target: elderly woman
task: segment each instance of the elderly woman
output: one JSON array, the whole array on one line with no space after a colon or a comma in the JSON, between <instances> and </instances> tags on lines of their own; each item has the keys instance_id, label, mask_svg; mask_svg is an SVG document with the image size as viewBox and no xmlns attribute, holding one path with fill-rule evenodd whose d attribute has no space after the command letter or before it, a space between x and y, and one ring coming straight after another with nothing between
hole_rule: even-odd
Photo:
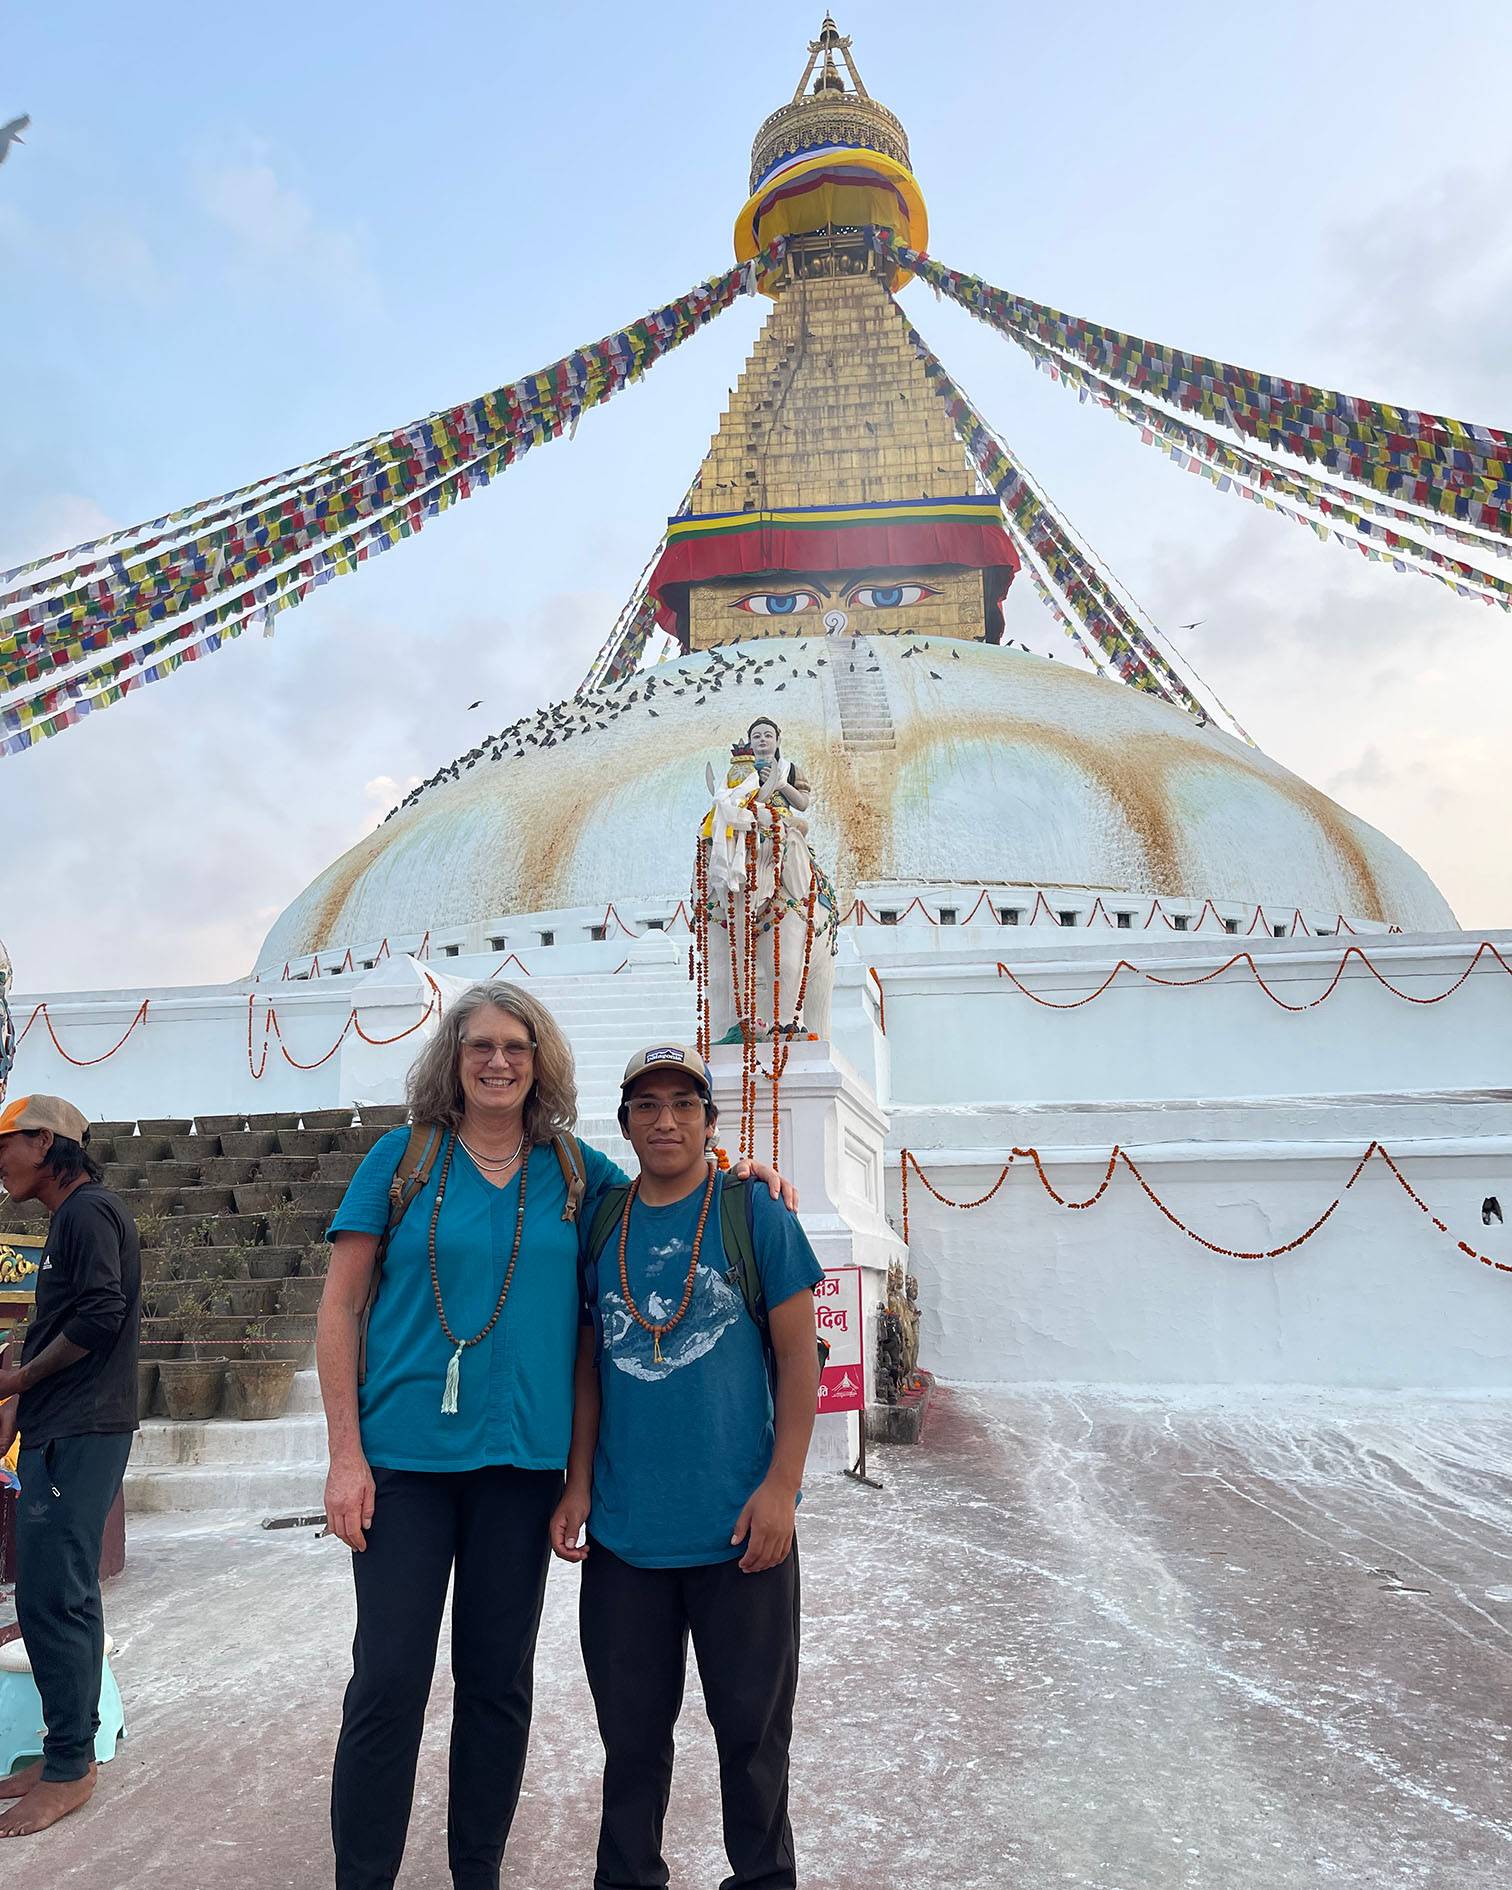
<instances>
[{"instance_id":1,"label":"elderly woman","mask_svg":"<svg viewBox=\"0 0 1512 1890\"><path fill-rule=\"evenodd\" d=\"M548 1524L562 1491L571 1434L578 1323L578 1228L566 1214L573 1166L587 1185L577 1217L587 1227L602 1191L627 1179L609 1159L575 1140L576 1094L571 1050L549 1012L515 985L476 984L457 1001L409 1074L411 1122L438 1130L427 1175L389 1236L374 1299L375 1262L390 1218L390 1194L412 1132L395 1128L367 1154L332 1223L333 1252L317 1330L317 1356L331 1451L325 1505L330 1529L352 1548L357 1607L354 1661L333 1772L332 1817L338 1890L388 1890L400 1869L447 1585L452 1583L452 1714L448 1827L449 1864L456 1890L494 1890L525 1764L532 1698L532 1665L548 1556Z\"/></svg>"}]
</instances>

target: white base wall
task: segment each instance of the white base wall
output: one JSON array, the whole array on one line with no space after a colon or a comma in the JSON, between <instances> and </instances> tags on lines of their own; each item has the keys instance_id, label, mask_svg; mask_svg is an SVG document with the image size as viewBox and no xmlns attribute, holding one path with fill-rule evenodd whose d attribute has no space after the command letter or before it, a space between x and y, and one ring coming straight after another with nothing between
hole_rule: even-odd
<instances>
[{"instance_id":1,"label":"white base wall","mask_svg":"<svg viewBox=\"0 0 1512 1890\"><path fill-rule=\"evenodd\" d=\"M1018 1162L990 1204L967 1213L944 1207L910 1174L910 1258L925 1309L920 1362L951 1379L991 1383L1066 1381L1129 1384L1233 1384L1512 1391L1512 1279L1458 1250L1459 1237L1512 1268L1512 1229L1481 1225L1481 1201L1493 1194L1512 1213L1512 1136L1457 1141L1396 1136L1390 1150L1410 1182L1457 1238L1438 1233L1381 1161L1373 1161L1325 1225L1294 1251L1269 1260L1236 1259L1209 1252L1172 1225L1123 1168L1100 1201L1083 1211L1056 1206L1028 1162ZM1158 1197L1187 1225L1218 1245L1255 1253L1292 1241L1339 1195L1371 1137L1346 1142L1140 1146L1130 1151ZM1012 1145L1007 1140L990 1149L919 1151L928 1179L955 1200L972 1200L991 1188ZM1042 1152L1051 1184L1069 1200L1090 1197L1105 1174L1106 1154L1046 1147ZM902 1197L896 1165L889 1180L896 1212Z\"/></svg>"},{"instance_id":2,"label":"white base wall","mask_svg":"<svg viewBox=\"0 0 1512 1890\"><path fill-rule=\"evenodd\" d=\"M1130 1150L1172 1212L1218 1245L1261 1250L1291 1239L1331 1200L1370 1141L1381 1140L1454 1237L1442 1235L1376 1162L1321 1231L1293 1253L1268 1261L1224 1260L1187 1239L1122 1172L1094 1209L1057 1209L1026 1165L981 1209L952 1212L912 1185L910 1269L920 1277L925 1365L954 1380L1258 1384L1457 1390L1512 1389L1512 1277L1457 1250L1458 1239L1512 1268L1512 974L1512 933L1373 936L1356 941L1110 934L1037 927L1010 952L1011 928L933 930L923 951L905 951L904 927L865 926L846 933L836 970L833 1046L795 1045L784 1095L783 1166L799 1179L805 1221L822 1260L859 1259L868 1277L867 1366L885 1266L900 1250L899 1151L910 1148L939 1188L958 1200L985 1193L1012 1147L1038 1146L1061 1194L1089 1195L1115 1142ZM487 955L422 965L400 957L364 974L230 987L53 996L20 1048L10 1090L62 1092L95 1119L308 1108L396 1098L425 1031L403 1036L437 986L444 999L499 964ZM640 1044L694 1034L684 941L653 935L533 952L511 969L558 1014L578 1055L582 1133L622 1155L612 1116L620 1068ZM733 1069L719 1071L727 1141L733 1139ZM349 1028L335 1055L307 1070L339 1037L355 1006L371 1043ZM1132 963L1100 997L1066 1010L1100 986L1120 953ZM258 1076L269 1001L280 1025ZM110 1055L146 996L148 1019ZM24 1029L38 1000L21 996L13 1006ZM1482 1202L1495 1198L1504 1220L1482 1222ZM55 1050L48 1021L75 1062Z\"/></svg>"}]
</instances>

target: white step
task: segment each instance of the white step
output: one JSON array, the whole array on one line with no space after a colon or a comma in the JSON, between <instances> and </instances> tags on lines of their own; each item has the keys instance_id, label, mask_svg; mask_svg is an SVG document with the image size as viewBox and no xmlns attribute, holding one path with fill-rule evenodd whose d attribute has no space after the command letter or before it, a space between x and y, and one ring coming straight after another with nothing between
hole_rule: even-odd
<instances>
[{"instance_id":1,"label":"white step","mask_svg":"<svg viewBox=\"0 0 1512 1890\"><path fill-rule=\"evenodd\" d=\"M323 1455L317 1462L237 1467L205 1466L143 1471L128 1468L124 1485L127 1510L133 1514L222 1510L240 1510L262 1516L318 1512L322 1506L327 1464Z\"/></svg>"},{"instance_id":2,"label":"white step","mask_svg":"<svg viewBox=\"0 0 1512 1890\"><path fill-rule=\"evenodd\" d=\"M222 1418L199 1422L175 1422L153 1418L143 1422L133 1443L129 1468L144 1473L166 1469L266 1464L307 1463L322 1456L326 1445L325 1416L319 1412L286 1415L274 1420L250 1421Z\"/></svg>"},{"instance_id":3,"label":"white step","mask_svg":"<svg viewBox=\"0 0 1512 1890\"><path fill-rule=\"evenodd\" d=\"M326 1440L316 1372L305 1370L297 1373L287 1413L277 1420L240 1422L229 1418L177 1425L161 1419L144 1421L135 1439L125 1481L127 1508L135 1513L251 1508L265 1514L313 1511L321 1506L326 1468Z\"/></svg>"}]
</instances>

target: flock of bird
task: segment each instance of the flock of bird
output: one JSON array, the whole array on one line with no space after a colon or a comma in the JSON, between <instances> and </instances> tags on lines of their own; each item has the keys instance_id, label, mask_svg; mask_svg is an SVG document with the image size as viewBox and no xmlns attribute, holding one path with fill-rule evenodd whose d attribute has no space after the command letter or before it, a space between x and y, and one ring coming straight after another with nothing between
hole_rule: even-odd
<instances>
[{"instance_id":1,"label":"flock of bird","mask_svg":"<svg viewBox=\"0 0 1512 1890\"><path fill-rule=\"evenodd\" d=\"M826 654L813 653L813 640L736 641L732 655L720 644L706 650L707 661L692 671L678 666L641 672L624 681L544 707L484 740L417 786L385 816L385 822L438 786L456 780L482 763L524 759L529 750L546 751L585 735L601 731L639 707L653 720L662 714L656 705L689 698L699 708L721 693L750 687L752 703L755 689L769 689L774 698L799 678L816 680L822 668L865 674L880 674L881 664L866 661L866 649L859 639L833 636L822 639ZM901 652L903 660L926 655L943 662L940 647L927 639L913 642ZM949 659L960 661L960 650L947 642ZM930 677L943 681L943 671L927 665ZM468 713L482 706L480 698L467 705Z\"/></svg>"}]
</instances>

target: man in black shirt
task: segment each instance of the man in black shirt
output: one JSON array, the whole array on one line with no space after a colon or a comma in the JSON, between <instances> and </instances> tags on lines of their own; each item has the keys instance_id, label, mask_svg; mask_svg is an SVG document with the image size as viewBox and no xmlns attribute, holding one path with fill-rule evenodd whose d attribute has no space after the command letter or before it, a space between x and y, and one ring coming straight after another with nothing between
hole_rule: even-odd
<instances>
[{"instance_id":1,"label":"man in black shirt","mask_svg":"<svg viewBox=\"0 0 1512 1890\"><path fill-rule=\"evenodd\" d=\"M104 1642L98 1568L105 1520L120 1488L136 1424L136 1367L140 1313L140 1253L136 1230L125 1204L102 1186L102 1171L86 1151L87 1118L61 1098L37 1095L15 1099L0 1109L0 1184L14 1200L38 1200L51 1218L38 1272L34 1313L18 1365L0 1371L1 1454L20 1428L19 1495L16 1524L18 1619L47 1726L41 1762L0 1780L0 1797L19 1800L0 1821L0 1838L39 1832L87 1802L95 1786L94 1753Z\"/></svg>"}]
</instances>

